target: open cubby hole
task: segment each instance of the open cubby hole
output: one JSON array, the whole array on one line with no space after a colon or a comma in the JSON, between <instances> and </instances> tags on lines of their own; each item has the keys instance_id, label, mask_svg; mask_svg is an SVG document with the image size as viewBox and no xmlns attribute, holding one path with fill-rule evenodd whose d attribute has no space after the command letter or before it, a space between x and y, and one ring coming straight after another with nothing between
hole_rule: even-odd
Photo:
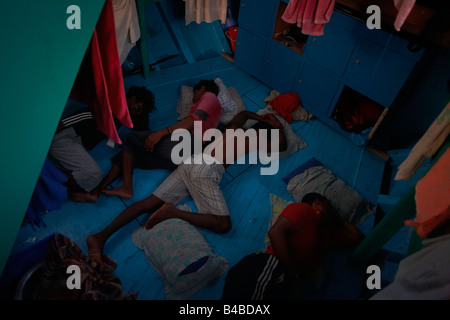
<instances>
[{"instance_id":1,"label":"open cubby hole","mask_svg":"<svg viewBox=\"0 0 450 320\"><path fill-rule=\"evenodd\" d=\"M384 116L387 110L385 107L347 86L344 86L341 94L331 115L332 119L337 122L344 131L356 133L358 134L367 129L373 128L369 135L368 139L370 139Z\"/></svg>"},{"instance_id":2,"label":"open cubby hole","mask_svg":"<svg viewBox=\"0 0 450 320\"><path fill-rule=\"evenodd\" d=\"M281 18L286 9L287 3L280 0L276 20L274 30L272 35L272 39L301 54L303 54L303 50L306 43L308 39L308 36L301 33L301 29L295 24L291 24L286 22Z\"/></svg>"}]
</instances>

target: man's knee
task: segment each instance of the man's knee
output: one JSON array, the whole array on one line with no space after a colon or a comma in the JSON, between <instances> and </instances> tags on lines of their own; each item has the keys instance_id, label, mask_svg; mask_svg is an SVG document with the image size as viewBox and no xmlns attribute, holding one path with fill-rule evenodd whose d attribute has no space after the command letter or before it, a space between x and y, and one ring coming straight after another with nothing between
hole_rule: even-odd
<instances>
[{"instance_id":1,"label":"man's knee","mask_svg":"<svg viewBox=\"0 0 450 320\"><path fill-rule=\"evenodd\" d=\"M103 177L103 173L101 169L99 167L95 169L91 172L92 178L92 180L96 182L95 185L101 184L100 183Z\"/></svg>"},{"instance_id":2,"label":"man's knee","mask_svg":"<svg viewBox=\"0 0 450 320\"><path fill-rule=\"evenodd\" d=\"M87 168L86 168L83 173L78 175L76 179L78 184L84 189L88 192L95 188L96 187L100 184L103 178L103 173L100 167L96 166L92 166Z\"/></svg>"}]
</instances>

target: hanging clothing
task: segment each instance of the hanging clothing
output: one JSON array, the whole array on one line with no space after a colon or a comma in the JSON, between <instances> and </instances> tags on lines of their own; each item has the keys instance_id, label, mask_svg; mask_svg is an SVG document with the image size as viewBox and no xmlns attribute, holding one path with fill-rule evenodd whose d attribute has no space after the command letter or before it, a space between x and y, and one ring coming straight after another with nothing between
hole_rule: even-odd
<instances>
[{"instance_id":1,"label":"hanging clothing","mask_svg":"<svg viewBox=\"0 0 450 320\"><path fill-rule=\"evenodd\" d=\"M410 13L415 4L415 0L394 0L394 4L398 11L396 18L394 22L394 26L397 31L401 31L400 30L406 19Z\"/></svg>"},{"instance_id":2,"label":"hanging clothing","mask_svg":"<svg viewBox=\"0 0 450 320\"><path fill-rule=\"evenodd\" d=\"M423 249L407 257L400 261L394 281L375 294L370 300L450 300L450 254L450 235L447 234L439 237L423 240Z\"/></svg>"},{"instance_id":3,"label":"hanging clothing","mask_svg":"<svg viewBox=\"0 0 450 320\"><path fill-rule=\"evenodd\" d=\"M205 22L209 23L216 20L220 20L222 24L225 24L227 18L228 0L185 0L185 15L186 25L187 25L194 21L197 23Z\"/></svg>"},{"instance_id":4,"label":"hanging clothing","mask_svg":"<svg viewBox=\"0 0 450 320\"><path fill-rule=\"evenodd\" d=\"M400 165L394 180L409 180L418 170L426 159L431 157L436 152L446 139L450 132L450 103L448 103L441 113L431 125L422 137L413 148L408 156Z\"/></svg>"},{"instance_id":5,"label":"hanging clothing","mask_svg":"<svg viewBox=\"0 0 450 320\"><path fill-rule=\"evenodd\" d=\"M125 61L131 49L133 48L140 37L140 29L138 15L135 0L113 0L114 17L117 41L119 55L121 65Z\"/></svg>"},{"instance_id":6,"label":"hanging clothing","mask_svg":"<svg viewBox=\"0 0 450 320\"><path fill-rule=\"evenodd\" d=\"M282 19L286 22L293 24L297 24L303 34L310 35L319 36L323 35L324 26L330 19L334 8L335 0L290 0L282 17Z\"/></svg>"},{"instance_id":7,"label":"hanging clothing","mask_svg":"<svg viewBox=\"0 0 450 320\"><path fill-rule=\"evenodd\" d=\"M406 221L406 225L414 225L417 229L417 234L425 239L432 230L450 220L450 170L450 149L447 150L423 178L417 183L415 195L416 211L416 218L412 221Z\"/></svg>"},{"instance_id":8,"label":"hanging clothing","mask_svg":"<svg viewBox=\"0 0 450 320\"><path fill-rule=\"evenodd\" d=\"M67 200L68 197L67 192L67 188L63 185L68 179L66 175L55 167L53 163L47 158L45 161L36 185L30 202L26 212L27 221L33 226L38 226L45 225L42 220L41 215L47 212L60 209L63 201Z\"/></svg>"},{"instance_id":9,"label":"hanging clothing","mask_svg":"<svg viewBox=\"0 0 450 320\"><path fill-rule=\"evenodd\" d=\"M133 127L127 104L116 38L112 0L106 0L81 66L71 93L71 98L86 104L90 107L98 128L102 132L115 142L121 144L121 140L118 134L114 121L114 116L124 125L132 129Z\"/></svg>"}]
</instances>

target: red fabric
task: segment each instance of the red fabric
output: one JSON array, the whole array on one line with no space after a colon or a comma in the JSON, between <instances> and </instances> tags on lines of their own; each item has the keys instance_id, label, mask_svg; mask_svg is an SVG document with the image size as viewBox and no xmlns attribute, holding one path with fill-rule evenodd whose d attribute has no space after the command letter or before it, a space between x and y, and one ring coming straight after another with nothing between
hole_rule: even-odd
<instances>
[{"instance_id":1,"label":"red fabric","mask_svg":"<svg viewBox=\"0 0 450 320\"><path fill-rule=\"evenodd\" d=\"M367 124L372 126L375 125L381 115L380 109L378 108L376 104L372 102L366 101L367 102L362 102L357 105L356 110L356 116L357 124L362 125Z\"/></svg>"},{"instance_id":2,"label":"red fabric","mask_svg":"<svg viewBox=\"0 0 450 320\"><path fill-rule=\"evenodd\" d=\"M201 97L196 103L192 105L189 115L195 121L202 121L202 136L204 140L205 138L204 133L210 129L215 129L219 125L220 119L222 115L222 108L218 99L216 95L212 93L207 91ZM207 119L202 119L194 112L198 110L203 112L207 114Z\"/></svg>"},{"instance_id":3,"label":"red fabric","mask_svg":"<svg viewBox=\"0 0 450 320\"><path fill-rule=\"evenodd\" d=\"M121 67L116 38L112 0L106 0L81 66L71 94L71 98L84 102L92 109L92 113L97 124L98 129L105 134L112 140L120 144L121 142L114 121L114 117L127 127L132 128L133 126L127 105Z\"/></svg>"},{"instance_id":4,"label":"red fabric","mask_svg":"<svg viewBox=\"0 0 450 320\"><path fill-rule=\"evenodd\" d=\"M288 123L292 123L293 117L292 113L300 106L300 98L298 94L292 92L290 93L282 94L274 98L270 103L274 110L276 112L284 118Z\"/></svg>"},{"instance_id":5,"label":"red fabric","mask_svg":"<svg viewBox=\"0 0 450 320\"><path fill-rule=\"evenodd\" d=\"M446 222L450 219L450 160L450 149L448 149L422 179L417 182L415 195L416 211L416 215L415 219L406 221L407 225L416 226L418 235L423 238L427 237L429 233Z\"/></svg>"},{"instance_id":6,"label":"red fabric","mask_svg":"<svg viewBox=\"0 0 450 320\"><path fill-rule=\"evenodd\" d=\"M282 17L282 19L288 23L295 24L302 29L303 34L319 36L323 35L324 24L329 21L333 11L335 3L335 0L290 0Z\"/></svg>"},{"instance_id":7,"label":"red fabric","mask_svg":"<svg viewBox=\"0 0 450 320\"><path fill-rule=\"evenodd\" d=\"M323 233L320 223L321 217L311 205L304 203L292 203L285 208L280 215L289 219L293 225L294 230L290 240L294 252L298 260L302 265L301 267L303 272L313 272L321 265L327 251L327 240ZM272 247L268 246L266 253L274 254Z\"/></svg>"},{"instance_id":8,"label":"red fabric","mask_svg":"<svg viewBox=\"0 0 450 320\"><path fill-rule=\"evenodd\" d=\"M317 209L310 205L305 203L291 203L279 214L289 219L293 226L293 232L290 238L290 243L300 265L301 271L307 273L311 273L317 270L323 262L327 254L331 248L346 248L354 242L352 235L344 228L338 228L330 226L326 226L321 223L322 216ZM268 245L266 251L269 254L275 254L271 245Z\"/></svg>"}]
</instances>

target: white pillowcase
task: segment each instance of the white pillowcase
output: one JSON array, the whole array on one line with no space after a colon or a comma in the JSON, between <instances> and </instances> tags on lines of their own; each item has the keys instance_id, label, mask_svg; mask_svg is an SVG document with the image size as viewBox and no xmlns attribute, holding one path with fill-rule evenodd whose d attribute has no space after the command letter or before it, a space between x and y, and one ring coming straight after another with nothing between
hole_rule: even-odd
<instances>
[{"instance_id":1,"label":"white pillowcase","mask_svg":"<svg viewBox=\"0 0 450 320\"><path fill-rule=\"evenodd\" d=\"M200 230L196 227L183 220L177 219L168 219L158 224L150 230L140 227L132 233L132 241L139 249L143 250L148 261L158 274L163 278L165 289L165 297L169 300L186 300L209 284L223 275L227 270L229 265L227 260L223 257L213 252L209 244L204 238ZM183 274L184 270L195 263L202 258L208 259L198 268L193 271Z\"/></svg>"},{"instance_id":2,"label":"white pillowcase","mask_svg":"<svg viewBox=\"0 0 450 320\"><path fill-rule=\"evenodd\" d=\"M179 116L176 120L182 120L186 118L189 114L193 104L192 102L193 96L193 88L191 87L182 85L180 88L180 93L177 104L177 108L176 109Z\"/></svg>"},{"instance_id":3,"label":"white pillowcase","mask_svg":"<svg viewBox=\"0 0 450 320\"><path fill-rule=\"evenodd\" d=\"M291 155L301 149L305 148L307 145L305 141L297 135L288 122L286 121L277 113L273 110L272 106L268 105L268 106L264 108L257 111L257 115L263 115L269 113L274 114L283 126L284 133L286 138L287 148L285 151L279 153L279 158L281 159ZM258 121L254 120L248 120L244 125L244 129L248 129Z\"/></svg>"},{"instance_id":4,"label":"white pillowcase","mask_svg":"<svg viewBox=\"0 0 450 320\"><path fill-rule=\"evenodd\" d=\"M235 102L232 98L230 93L220 78L215 78L215 82L219 88L219 92L218 97L220 103L223 111L223 116L222 114L221 122L224 124L228 124L238 112L237 113L238 108Z\"/></svg>"}]
</instances>

